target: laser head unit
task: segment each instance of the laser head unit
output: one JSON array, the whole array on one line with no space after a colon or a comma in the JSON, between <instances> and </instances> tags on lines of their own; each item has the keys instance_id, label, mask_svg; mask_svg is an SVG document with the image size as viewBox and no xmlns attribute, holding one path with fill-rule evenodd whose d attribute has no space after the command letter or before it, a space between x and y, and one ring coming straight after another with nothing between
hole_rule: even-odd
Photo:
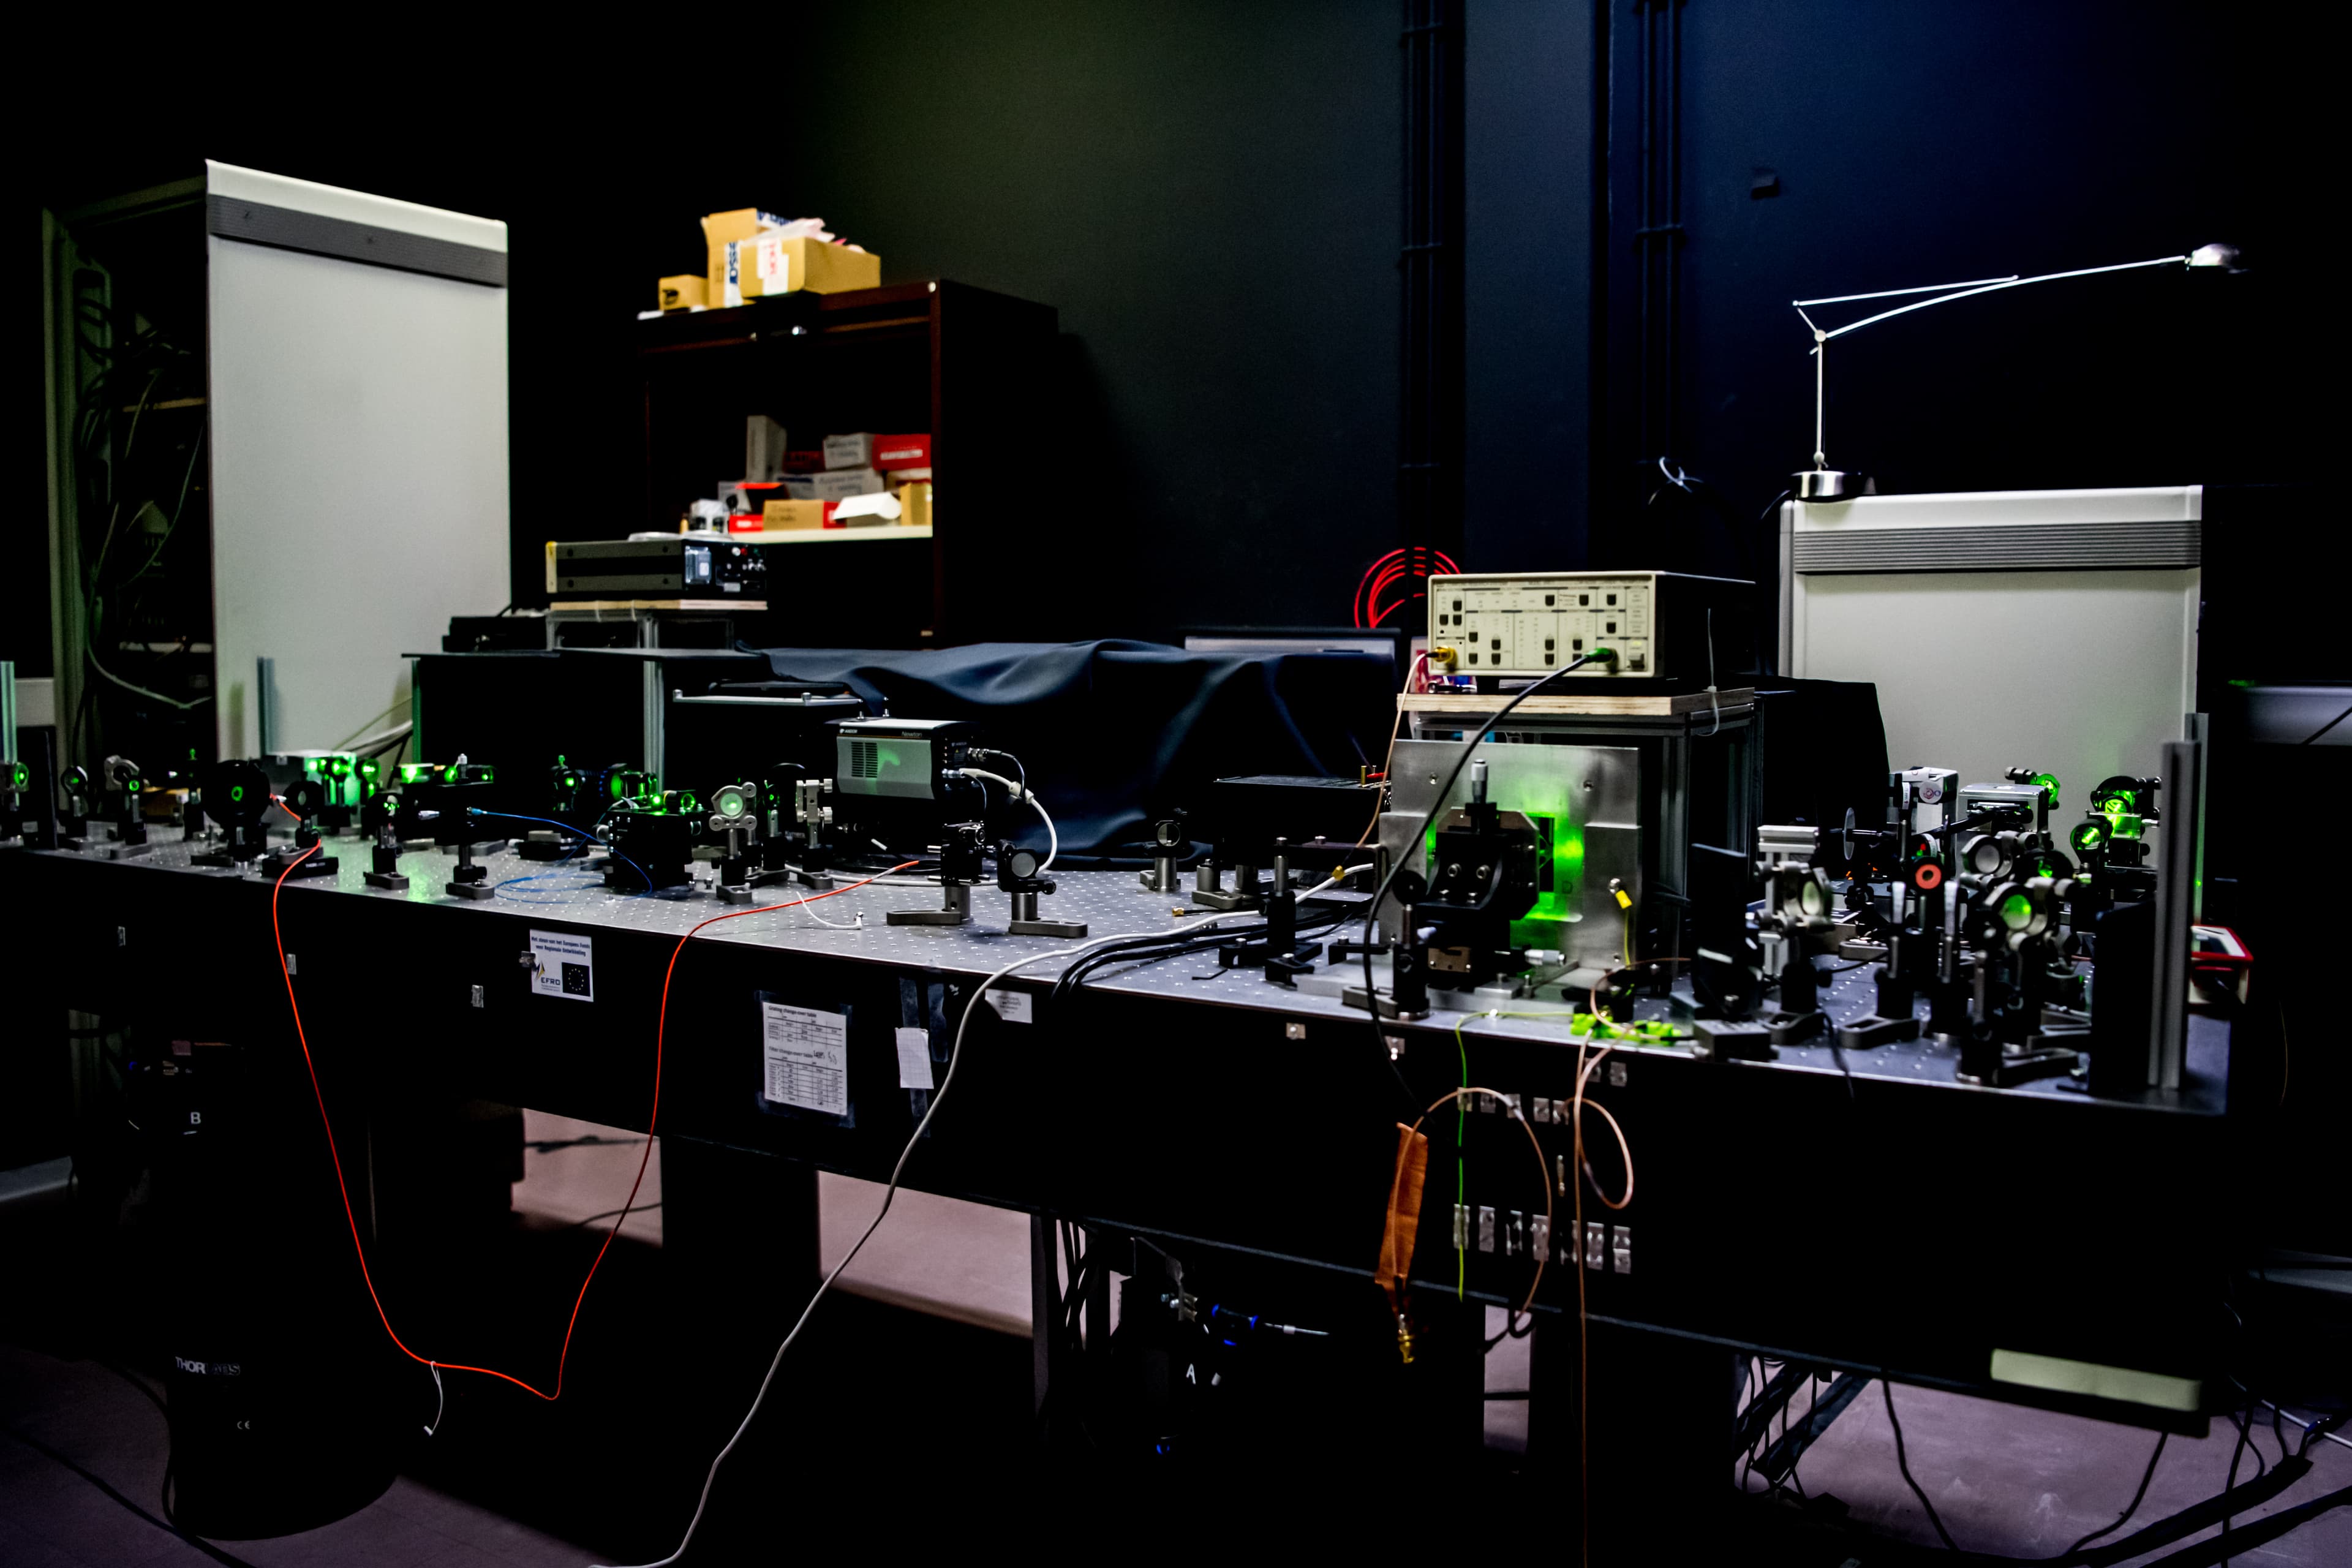
<instances>
[{"instance_id":1,"label":"laser head unit","mask_svg":"<svg viewBox=\"0 0 2352 1568\"><path fill-rule=\"evenodd\" d=\"M950 794L940 775L943 769L962 766L965 748L977 738L976 727L966 721L916 719L850 719L831 722L837 742L834 785L839 795L929 801L944 799Z\"/></svg>"}]
</instances>

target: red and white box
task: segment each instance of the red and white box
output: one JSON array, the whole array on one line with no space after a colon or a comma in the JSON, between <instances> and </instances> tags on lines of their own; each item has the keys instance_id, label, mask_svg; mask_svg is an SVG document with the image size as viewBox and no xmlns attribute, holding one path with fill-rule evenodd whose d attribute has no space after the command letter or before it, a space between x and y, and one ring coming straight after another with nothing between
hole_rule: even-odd
<instances>
[{"instance_id":1,"label":"red and white box","mask_svg":"<svg viewBox=\"0 0 2352 1568\"><path fill-rule=\"evenodd\" d=\"M885 473L911 468L929 468L932 462L932 437L927 433L900 435L876 435L872 437L872 467Z\"/></svg>"}]
</instances>

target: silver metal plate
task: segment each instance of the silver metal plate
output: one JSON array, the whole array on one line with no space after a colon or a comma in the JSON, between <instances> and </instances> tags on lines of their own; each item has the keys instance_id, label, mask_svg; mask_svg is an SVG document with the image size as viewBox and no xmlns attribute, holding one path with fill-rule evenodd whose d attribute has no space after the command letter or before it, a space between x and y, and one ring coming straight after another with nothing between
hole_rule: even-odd
<instances>
[{"instance_id":1,"label":"silver metal plate","mask_svg":"<svg viewBox=\"0 0 2352 1568\"><path fill-rule=\"evenodd\" d=\"M1476 754L1488 763L1489 799L1503 808L1546 819L1558 844L1563 833L1581 839L1582 855L1555 854L1553 870L1568 906L1558 941L1571 966L1613 967L1622 962L1623 915L1608 887L1612 878L1620 879L1638 907L1641 897L1640 753L1635 748L1489 742ZM1459 742L1399 741L1391 763L1391 810L1381 818L1380 845L1391 858L1410 854L1409 868L1426 874L1420 826L1439 805L1436 789L1461 755ZM1448 810L1470 799L1470 768L1465 766L1443 804ZM1392 923L1392 903L1383 920Z\"/></svg>"}]
</instances>

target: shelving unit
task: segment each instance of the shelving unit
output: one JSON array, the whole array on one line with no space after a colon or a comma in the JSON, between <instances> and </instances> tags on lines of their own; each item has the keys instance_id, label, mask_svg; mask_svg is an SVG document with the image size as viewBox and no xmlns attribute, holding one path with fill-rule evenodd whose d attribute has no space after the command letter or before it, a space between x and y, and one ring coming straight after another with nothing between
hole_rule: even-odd
<instances>
[{"instance_id":1,"label":"shelving unit","mask_svg":"<svg viewBox=\"0 0 2352 1568\"><path fill-rule=\"evenodd\" d=\"M743 536L746 541L755 539L763 545L814 543L855 543L895 540L931 540L934 529L929 525L890 525L877 527L772 531L755 536Z\"/></svg>"},{"instance_id":2,"label":"shelving unit","mask_svg":"<svg viewBox=\"0 0 2352 1568\"><path fill-rule=\"evenodd\" d=\"M785 531L764 536L763 544L861 544L855 556L824 555L824 576L772 589L773 607L756 635L773 645L944 646L1012 632L1017 625L1015 555L1036 542L1036 521L1027 514L1045 458L1039 448L1057 319L1055 309L952 281L936 280L827 294L797 292L730 310L673 314L637 324L645 407L641 528L672 530L693 500L712 494L719 480L740 477L745 416L764 412L785 426L793 448L813 448L826 433L931 433L936 504L944 508L944 526ZM856 578L836 575L854 561Z\"/></svg>"}]
</instances>

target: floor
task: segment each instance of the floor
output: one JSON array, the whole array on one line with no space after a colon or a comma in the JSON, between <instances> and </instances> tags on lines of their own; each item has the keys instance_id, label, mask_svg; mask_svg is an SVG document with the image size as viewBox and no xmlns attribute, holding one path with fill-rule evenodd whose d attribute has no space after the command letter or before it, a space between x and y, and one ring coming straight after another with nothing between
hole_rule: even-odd
<instances>
[{"instance_id":1,"label":"floor","mask_svg":"<svg viewBox=\"0 0 2352 1568\"><path fill-rule=\"evenodd\" d=\"M1957 1545L1965 1551L2027 1559L2057 1555L2080 1538L2114 1521L2130 1501L2155 1447L2155 1435L2075 1416L2000 1404L1933 1390L1900 1385L1893 1394L1911 1469ZM1941 1542L1895 1467L1894 1435L1880 1386L1865 1389L1801 1459L1795 1473L1809 1495L1836 1499L1860 1527L1923 1547L1940 1548ZM2102 1542L2112 1542L2223 1489L2238 1433L2219 1419L2204 1439L2168 1438L2132 1523ZM2337 1508L2277 1541L2236 1553L2232 1560L2250 1568L2309 1568L2352 1563L2352 1509ZM2313 1445L2311 1473L2268 1505L2237 1520L2243 1525L2352 1483L2352 1450L2323 1442ZM2219 1534L2216 1527L2124 1561L2138 1565ZM2269 1465L2280 1455L2267 1423L2252 1430ZM2252 1479L2256 1464L2245 1458L2237 1479ZM1754 1493L1769 1490L1761 1476L1745 1481ZM1811 1401L1801 1394L1791 1415L1802 1417Z\"/></svg>"},{"instance_id":2,"label":"floor","mask_svg":"<svg viewBox=\"0 0 2352 1568\"><path fill-rule=\"evenodd\" d=\"M445 1428L379 1500L333 1526L275 1540L226 1543L212 1556L173 1536L156 1516L167 1448L163 1418L142 1378L11 1331L0 1342L0 1568L121 1568L226 1561L267 1567L456 1568L644 1561L667 1550L698 1487L703 1467L748 1397L761 1346L716 1346L710 1364L726 1371L699 1416L679 1415L674 1391L636 1368L583 1366L588 1401L556 1413L480 1385L452 1393ZM781 1409L825 1412L823 1421L778 1417L746 1452L745 1476L772 1479L864 1453L924 1468L1018 1466L1026 1448L1029 1290L1025 1217L908 1194L812 1325L826 1351L788 1368L773 1397ZM2001 1556L2046 1557L2115 1518L2138 1484L2153 1439L2136 1430L1905 1386L1895 1393L1912 1469L1960 1547ZM1896 1469L1886 1412L1874 1386L1806 1454L1796 1475L1811 1502L1775 1512L1795 1521L1843 1513L1871 1537L1792 1535L1769 1561L1832 1568L1899 1562L1937 1539ZM532 1114L517 1205L543 1243L590 1247L626 1186L643 1148L622 1133ZM2236 1436L2218 1425L2207 1438L2169 1440L2135 1521L2152 1521L2221 1489ZM2352 1510L2339 1509L2234 1560L2268 1568L2352 1563ZM827 1177L821 1190L825 1261L836 1259L872 1215L877 1188ZM617 1259L601 1327L617 1341L660 1308L649 1269ZM722 1487L713 1510L735 1521L703 1561L735 1561L730 1542L761 1540L773 1479L753 1480L757 1497ZM1490 1461L1507 1479L1528 1445L1528 1403L1489 1398L1486 1429ZM2320 1444L2312 1472L2261 1512L2274 1511L2352 1482L2352 1450ZM1506 1394L1528 1387L1528 1343L1506 1338L1487 1359L1487 1389ZM658 1245L659 1207L627 1221L632 1245ZM639 1202L659 1204L657 1160Z\"/></svg>"},{"instance_id":3,"label":"floor","mask_svg":"<svg viewBox=\"0 0 2352 1568\"><path fill-rule=\"evenodd\" d=\"M12 1568L172 1568L219 1561L173 1535L160 1518L160 1495L169 1446L161 1412L121 1374L90 1362L67 1362L13 1346L0 1346L0 1565ZM590 1558L583 1549L404 1477L371 1507L325 1528L275 1540L226 1543L231 1558L267 1568L578 1568ZM146 1519L108 1496L96 1482L103 1481L151 1517Z\"/></svg>"}]
</instances>

